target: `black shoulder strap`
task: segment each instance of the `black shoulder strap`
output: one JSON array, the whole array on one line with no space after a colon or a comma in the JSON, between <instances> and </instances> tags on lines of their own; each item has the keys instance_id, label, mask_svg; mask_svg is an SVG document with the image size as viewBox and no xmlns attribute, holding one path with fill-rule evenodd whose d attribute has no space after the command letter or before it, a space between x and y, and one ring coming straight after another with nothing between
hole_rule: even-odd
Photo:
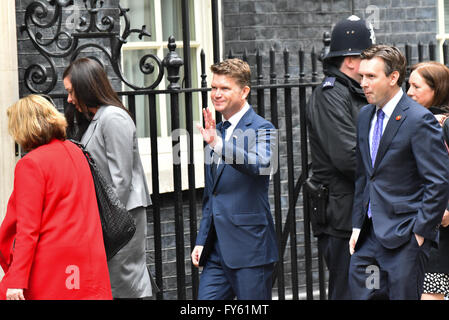
<instances>
[{"instance_id":1,"label":"black shoulder strap","mask_svg":"<svg viewBox=\"0 0 449 320\"><path fill-rule=\"evenodd\" d=\"M449 123L448 121L449 117L444 120L442 128L443 128L443 133L444 139L447 145L449 146Z\"/></svg>"},{"instance_id":2,"label":"black shoulder strap","mask_svg":"<svg viewBox=\"0 0 449 320\"><path fill-rule=\"evenodd\" d=\"M86 149L84 145L78 141L72 139L68 139L68 140L76 145L81 149L87 160L90 165L95 165L95 162L88 151Z\"/></svg>"}]
</instances>

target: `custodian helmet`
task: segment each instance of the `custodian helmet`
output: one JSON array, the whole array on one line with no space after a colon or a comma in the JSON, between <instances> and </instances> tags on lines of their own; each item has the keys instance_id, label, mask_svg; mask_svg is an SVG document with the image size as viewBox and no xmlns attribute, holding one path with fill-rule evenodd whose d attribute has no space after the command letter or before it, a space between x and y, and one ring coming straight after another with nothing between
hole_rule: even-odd
<instances>
[{"instance_id":1,"label":"custodian helmet","mask_svg":"<svg viewBox=\"0 0 449 320\"><path fill-rule=\"evenodd\" d=\"M341 21L336 24L332 31L329 53L323 58L326 59L333 57L343 56L360 55L363 50L371 46L375 42L373 29L368 27L366 22L354 15L353 15L348 18Z\"/></svg>"}]
</instances>

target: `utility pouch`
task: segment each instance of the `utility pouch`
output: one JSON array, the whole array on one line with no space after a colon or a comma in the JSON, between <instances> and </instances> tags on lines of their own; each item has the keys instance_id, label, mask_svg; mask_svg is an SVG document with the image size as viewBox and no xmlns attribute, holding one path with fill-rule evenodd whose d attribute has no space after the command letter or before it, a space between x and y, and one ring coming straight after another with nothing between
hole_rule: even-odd
<instances>
[{"instance_id":1,"label":"utility pouch","mask_svg":"<svg viewBox=\"0 0 449 320\"><path fill-rule=\"evenodd\" d=\"M313 182L309 179L305 180L304 187L307 191L308 198L309 202L310 212L310 218L313 224L326 224L326 211L328 200L328 188L321 184L317 184Z\"/></svg>"}]
</instances>

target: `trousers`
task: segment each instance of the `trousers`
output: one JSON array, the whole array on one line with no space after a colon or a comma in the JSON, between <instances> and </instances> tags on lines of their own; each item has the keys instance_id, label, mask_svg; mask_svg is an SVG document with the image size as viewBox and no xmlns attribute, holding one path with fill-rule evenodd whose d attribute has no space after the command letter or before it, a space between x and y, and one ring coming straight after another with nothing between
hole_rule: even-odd
<instances>
[{"instance_id":1,"label":"trousers","mask_svg":"<svg viewBox=\"0 0 449 320\"><path fill-rule=\"evenodd\" d=\"M232 269L226 266L220 252L218 241L216 240L213 249L210 254L201 274L198 293L198 300L231 300L235 298L239 300L272 300L272 276L274 269L274 264L246 268Z\"/></svg>"},{"instance_id":2,"label":"trousers","mask_svg":"<svg viewBox=\"0 0 449 320\"><path fill-rule=\"evenodd\" d=\"M352 299L359 300L370 300L380 296L384 296L391 300L419 300L423 291L424 272L429 258L430 247L431 243L427 240L420 246L419 246L414 234L411 234L410 241L399 247L394 249L388 249L382 246L376 237L371 219L370 218L363 228L358 241L362 241L357 249L351 257L349 272L349 283Z\"/></svg>"},{"instance_id":3,"label":"trousers","mask_svg":"<svg viewBox=\"0 0 449 320\"><path fill-rule=\"evenodd\" d=\"M325 234L318 235L318 245L326 263L329 272L328 289L328 300L351 300L351 295L349 289L348 277L350 258L351 258L348 245L350 239L346 238L340 238Z\"/></svg>"}]
</instances>

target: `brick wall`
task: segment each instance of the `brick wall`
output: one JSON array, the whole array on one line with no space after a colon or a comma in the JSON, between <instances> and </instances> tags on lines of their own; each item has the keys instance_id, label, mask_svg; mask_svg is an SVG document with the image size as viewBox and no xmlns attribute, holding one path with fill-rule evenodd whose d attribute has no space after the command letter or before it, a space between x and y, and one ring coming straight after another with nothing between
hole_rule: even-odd
<instances>
[{"instance_id":1,"label":"brick wall","mask_svg":"<svg viewBox=\"0 0 449 320\"><path fill-rule=\"evenodd\" d=\"M177 280L176 255L175 211L172 194L165 194L161 196L160 202L161 208L160 212L161 226L162 262L163 283L164 295L164 299L173 300L177 300ZM191 252L190 241L190 228L188 195L184 192L182 211L184 223L184 247L186 283L186 299L192 299L192 282L191 278L192 270L190 256ZM155 273L155 249L153 209L149 208L147 211L147 220L148 224L147 235L147 264L154 277ZM202 206L202 188L196 192L197 206L196 205L197 222L197 230L199 227L199 223L201 218Z\"/></svg>"},{"instance_id":2,"label":"brick wall","mask_svg":"<svg viewBox=\"0 0 449 320\"><path fill-rule=\"evenodd\" d=\"M402 49L406 43L410 44L414 46L411 64L416 63L418 55L416 45L420 42L423 44L428 45L431 41L437 45L436 36L438 27L437 20L437 1L433 0L378 0L374 1L364 0L355 1L355 14L359 15L372 22L375 28L377 43L394 44ZM424 59L428 59L428 51L425 47L424 54Z\"/></svg>"},{"instance_id":3,"label":"brick wall","mask_svg":"<svg viewBox=\"0 0 449 320\"><path fill-rule=\"evenodd\" d=\"M436 42L435 38L437 31L437 5L435 0L360 0L353 1L345 0L282 0L268 1L222 0L222 15L224 46L223 51L226 56L230 50L237 54L242 54L245 48L248 52L250 62L254 62L254 54L257 49L266 53L273 47L280 54L285 48L291 52L291 65L293 75L297 68L298 62L297 51L302 48L309 53L313 47L318 53L323 47L322 39L325 31L331 32L332 26L340 20L349 16L353 13L373 23L378 43L395 44L402 48L405 43L414 44L421 42L426 45L431 41ZM414 54L414 60L418 55L415 47ZM306 68L306 72L310 72L310 63ZM424 57L428 54L426 50Z\"/></svg>"}]
</instances>

